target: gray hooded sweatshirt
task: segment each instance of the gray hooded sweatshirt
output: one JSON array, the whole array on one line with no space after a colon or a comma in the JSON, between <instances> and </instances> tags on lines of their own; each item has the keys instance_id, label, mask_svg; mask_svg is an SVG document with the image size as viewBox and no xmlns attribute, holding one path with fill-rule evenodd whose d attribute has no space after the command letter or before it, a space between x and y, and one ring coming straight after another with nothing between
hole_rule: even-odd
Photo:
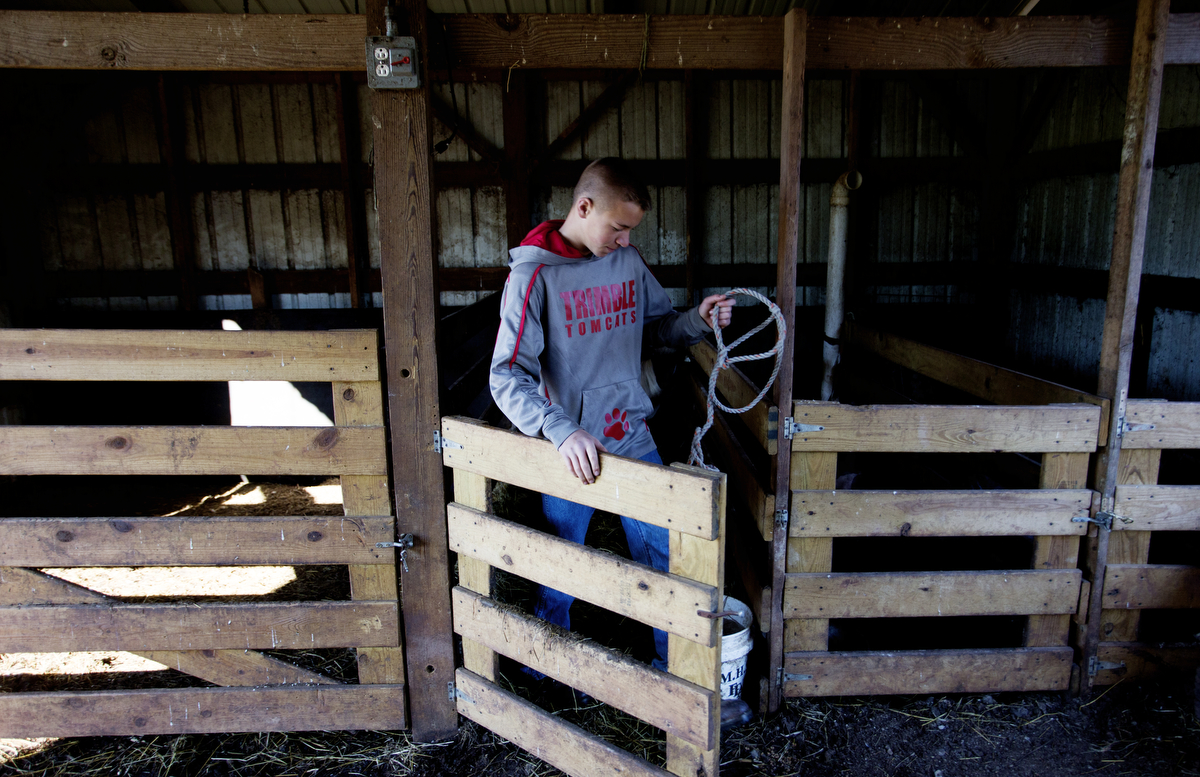
<instances>
[{"instance_id":1,"label":"gray hooded sweatshirt","mask_svg":"<svg viewBox=\"0 0 1200 777\"><path fill-rule=\"evenodd\" d=\"M603 257L570 258L546 249L546 241L537 240L540 245L523 245L510 251L510 273L503 292L500 327L491 365L490 390L499 408L525 435L546 437L557 447L581 427L601 441L610 453L637 459L656 448L645 420L652 410L651 401L639 382L644 329L650 345L682 347L699 341L709 330L696 309L679 314L635 247L621 248ZM525 242L548 230L543 224Z\"/></svg>"}]
</instances>

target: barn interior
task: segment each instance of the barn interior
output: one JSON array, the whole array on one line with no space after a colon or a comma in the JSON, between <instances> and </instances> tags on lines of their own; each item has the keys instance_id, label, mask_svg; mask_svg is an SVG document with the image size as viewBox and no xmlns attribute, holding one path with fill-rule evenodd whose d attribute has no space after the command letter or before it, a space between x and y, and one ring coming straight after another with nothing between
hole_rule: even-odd
<instances>
[{"instance_id":1,"label":"barn interior","mask_svg":"<svg viewBox=\"0 0 1200 777\"><path fill-rule=\"evenodd\" d=\"M829 618L785 614L787 575L1028 571L1047 549L1036 533L838 537L817 553L779 528L774 495L797 490L990 492L1050 488L1044 450L997 447L988 452L836 449L820 476L778 483L783 419L794 400L868 406L1081 406L1099 434L1065 488L1101 492L1114 478L1102 450L1121 452L1105 423L1126 423L1123 400L1162 400L1186 411L1188 438L1145 465L1145 485L1199 486L1200 344L1200 2L1160 2L1173 34L1152 68L1129 42L1151 3L1060 0L887 0L744 3L431 1L416 11L399 3L396 17L421 12L425 88L428 124L408 157L380 139L405 125L359 66L361 36L349 36L347 56L295 50L283 66L174 62L156 32L216 15L323 20L365 14L370 34L383 34L383 2L328 0L57 0L53 3L5 3L0 34L0 100L6 106L0 167L0 327L15 329L377 332L391 439L391 488L419 476L426 496L444 506L451 480L414 475L412 424L460 415L507 427L486 387L509 248L541 221L565 216L574 182L588 161L609 155L631 160L650 187L654 205L632 239L678 309L730 288L746 286L793 308L794 353L772 445L739 416L722 420L706 445L730 478L728 587L755 609L759 644L752 661L763 711L789 696L827 695L789 655L1042 649L1032 621L1055 618L1052 644L1076 664L1058 690L1109 684L1123 676L1195 668L1200 608L1184 594L1097 626L1115 604L1077 585L1108 563L1174 569L1166 588L1195 579L1200 519L1194 496L1180 510L1191 520L1145 534L1125 558L1094 524L1070 562L1076 586L1070 612L927 615L897 610ZM294 381L255 399L222 382L87 382L23 381L0 380L0 424L11 426L333 425L336 398L325 381ZM799 105L789 105L787 73L715 47L676 63L649 31L675 17L780 17L803 8L810 24L893 25L945 52L936 68L888 63L868 32L860 65L822 53L810 30ZM152 515L179 478L120 478L15 474L0 480L5 516ZM623 52L621 66L574 65L570 49L542 60L479 46L473 25L507 33L558 15L620 15L645 28L641 54ZM1015 40L1041 18L1125 42L1092 55L1015 46L1002 61L978 54L969 36L937 38L938 24L962 24L984 37L1000 27ZM699 351L658 356L664 430L682 459L704 403L693 387L706 356ZM826 324L831 246L831 195L843 173L862 183L848 193L841 332ZM118 41L67 65L31 46L74 17ZM412 384L399 350L405 336L436 365L398 401L390 388ZM780 289L786 196L794 196L792 289ZM1139 189L1128 190L1131 131L1149 150ZM831 395L822 395L823 351L832 339L841 349ZM724 396L765 384L770 365L754 363ZM1123 242L1135 255L1132 286L1111 268ZM747 331L766 314L749 303L736 313L734 331ZM417 182L408 206L399 163L412 161ZM904 692L885 682L837 693ZM446 721L424 723L413 706L411 722L434 736ZM1104 640L1133 653L1096 658ZM409 272L408 244L431 266ZM323 477L299 475L289 485L320 488ZM85 513L81 488L107 500ZM802 118L789 152L789 108ZM415 595L447 583L413 578ZM1137 87L1139 68L1153 70L1150 87ZM420 407L401 419L396 401Z\"/></svg>"}]
</instances>

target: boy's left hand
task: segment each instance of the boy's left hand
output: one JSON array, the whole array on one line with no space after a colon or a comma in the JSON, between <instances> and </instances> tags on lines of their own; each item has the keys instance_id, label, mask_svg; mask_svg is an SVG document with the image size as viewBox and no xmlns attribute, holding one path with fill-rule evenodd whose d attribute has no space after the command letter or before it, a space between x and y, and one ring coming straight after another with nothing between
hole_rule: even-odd
<instances>
[{"instance_id":1,"label":"boy's left hand","mask_svg":"<svg viewBox=\"0 0 1200 777\"><path fill-rule=\"evenodd\" d=\"M723 294L706 297L699 305L699 312L701 317L710 328L714 328L714 315L716 320L716 324L723 328L727 327L732 321L732 309L736 304L736 299Z\"/></svg>"}]
</instances>

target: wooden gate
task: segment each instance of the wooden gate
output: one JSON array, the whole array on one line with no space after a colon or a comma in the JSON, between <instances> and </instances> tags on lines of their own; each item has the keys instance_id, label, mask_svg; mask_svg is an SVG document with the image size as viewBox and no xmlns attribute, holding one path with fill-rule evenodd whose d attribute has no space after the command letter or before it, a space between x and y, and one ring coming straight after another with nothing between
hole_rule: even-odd
<instances>
[{"instance_id":1,"label":"wooden gate","mask_svg":"<svg viewBox=\"0 0 1200 777\"><path fill-rule=\"evenodd\" d=\"M458 553L459 586L453 592L454 630L463 636L464 667L456 672L457 711L571 775L666 774L659 768L545 712L497 685L498 658L503 655L666 731L667 770L677 775L717 775L719 746L720 618L723 578L725 475L682 465L662 466L602 454L602 475L586 487L568 473L551 444L461 418L445 418L442 427L443 461L454 470L454 502L447 507L450 549ZM489 481L498 480L668 528L670 537L670 574L665 573L492 516ZM554 634L543 621L491 599L493 567L550 586L617 613L669 632L669 673L659 672L618 652L571 635Z\"/></svg>"},{"instance_id":2,"label":"wooden gate","mask_svg":"<svg viewBox=\"0 0 1200 777\"><path fill-rule=\"evenodd\" d=\"M0 426L0 475L340 475L346 517L180 517L0 518L0 652L123 650L134 652L221 687L0 694L0 736L73 736L335 729L399 729L407 727L404 666L394 549L376 546L396 537L390 510L377 338L375 331L280 332L0 330L0 381L316 381L332 383L336 425L331 428ZM306 565L347 565L352 589L351 601L136 604L115 600L37 571L49 567ZM357 648L358 684L339 682L256 651Z\"/></svg>"}]
</instances>

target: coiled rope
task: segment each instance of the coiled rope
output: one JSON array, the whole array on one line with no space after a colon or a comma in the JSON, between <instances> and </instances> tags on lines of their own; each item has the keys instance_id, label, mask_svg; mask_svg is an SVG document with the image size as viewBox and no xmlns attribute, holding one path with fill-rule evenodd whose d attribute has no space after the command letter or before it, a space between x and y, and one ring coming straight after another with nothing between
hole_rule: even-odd
<instances>
[{"instance_id":1,"label":"coiled rope","mask_svg":"<svg viewBox=\"0 0 1200 777\"><path fill-rule=\"evenodd\" d=\"M717 356L709 377L706 407L706 422L695 430L688 464L702 467L717 472L717 467L705 464L700 442L714 423L714 406L727 413L734 414L745 413L757 405L769 392L782 366L783 352L787 331L787 326L780 308L761 294L746 288L736 288L725 292L725 296L742 295L753 297L767 306L770 314L763 322L728 346L724 346L721 327L716 324L717 315L713 316ZM770 377L756 398L747 405L740 408L729 408L716 397L716 386L719 372L739 362L764 359L775 356L775 363ZM751 337L764 329L773 320L777 326L777 341L770 351L734 357L730 357L729 353Z\"/></svg>"}]
</instances>

